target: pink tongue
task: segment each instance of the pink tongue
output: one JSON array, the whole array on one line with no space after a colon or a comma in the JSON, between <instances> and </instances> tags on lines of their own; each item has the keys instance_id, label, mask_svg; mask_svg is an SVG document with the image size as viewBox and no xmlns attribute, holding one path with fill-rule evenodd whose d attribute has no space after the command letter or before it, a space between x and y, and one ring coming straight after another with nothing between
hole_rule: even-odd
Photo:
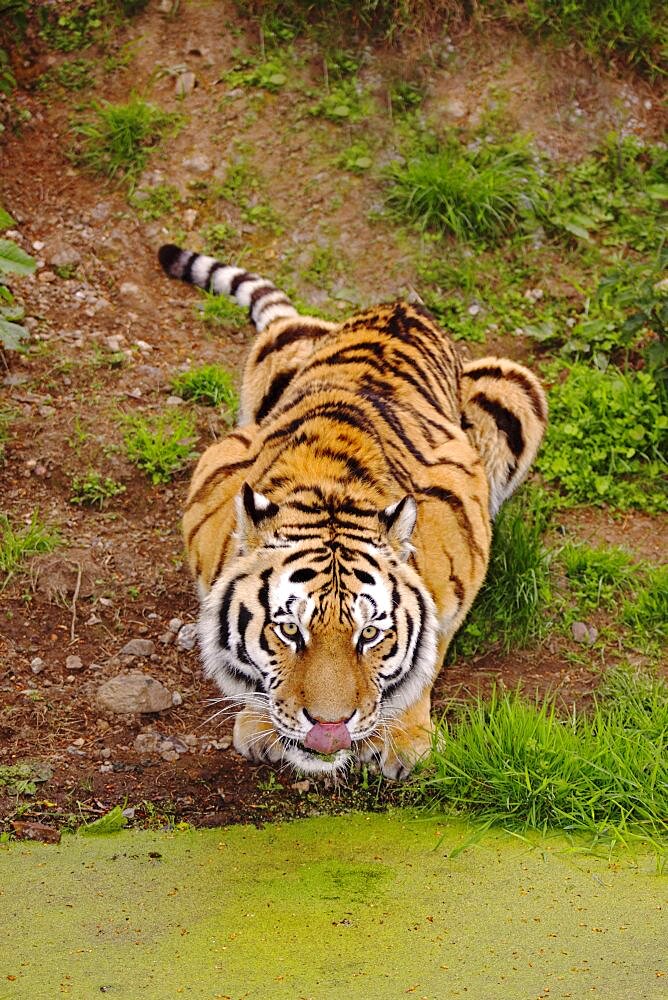
<instances>
[{"instance_id":1,"label":"pink tongue","mask_svg":"<svg viewBox=\"0 0 668 1000\"><path fill-rule=\"evenodd\" d=\"M324 754L331 754L341 749L351 748L351 736L344 722L328 723L317 722L308 733L304 742L305 748Z\"/></svg>"}]
</instances>

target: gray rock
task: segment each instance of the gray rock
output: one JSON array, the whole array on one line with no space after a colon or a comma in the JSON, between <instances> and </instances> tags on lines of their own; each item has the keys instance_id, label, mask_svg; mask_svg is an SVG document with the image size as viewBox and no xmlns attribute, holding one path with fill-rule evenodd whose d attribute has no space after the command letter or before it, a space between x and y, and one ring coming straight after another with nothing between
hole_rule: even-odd
<instances>
[{"instance_id":1,"label":"gray rock","mask_svg":"<svg viewBox=\"0 0 668 1000\"><path fill-rule=\"evenodd\" d=\"M175 635L172 631L168 631L159 636L159 642L166 646L172 644L175 640Z\"/></svg>"},{"instance_id":2,"label":"gray rock","mask_svg":"<svg viewBox=\"0 0 668 1000\"><path fill-rule=\"evenodd\" d=\"M212 163L210 159L202 154L195 154L183 160L183 166L187 169L195 173L204 174L210 173L212 169Z\"/></svg>"},{"instance_id":3,"label":"gray rock","mask_svg":"<svg viewBox=\"0 0 668 1000\"><path fill-rule=\"evenodd\" d=\"M45 666L45 663L43 659L39 657L36 657L31 660L30 667L32 672L37 675L43 671Z\"/></svg>"},{"instance_id":4,"label":"gray rock","mask_svg":"<svg viewBox=\"0 0 668 1000\"><path fill-rule=\"evenodd\" d=\"M84 665L80 657L75 655L71 655L66 658L66 669L68 672L73 672L80 671L84 669Z\"/></svg>"},{"instance_id":5,"label":"gray rock","mask_svg":"<svg viewBox=\"0 0 668 1000\"><path fill-rule=\"evenodd\" d=\"M180 707L183 703L183 698L181 694L177 691L173 692L171 698L173 707Z\"/></svg>"},{"instance_id":6,"label":"gray rock","mask_svg":"<svg viewBox=\"0 0 668 1000\"><path fill-rule=\"evenodd\" d=\"M68 244L63 242L59 242L51 245L47 257L49 264L53 267L75 268L81 261L81 254L75 248Z\"/></svg>"},{"instance_id":7,"label":"gray rock","mask_svg":"<svg viewBox=\"0 0 668 1000\"><path fill-rule=\"evenodd\" d=\"M175 83L175 92L177 97L184 97L190 95L196 87L197 83L196 78L194 73L190 71L186 71L178 76Z\"/></svg>"},{"instance_id":8,"label":"gray rock","mask_svg":"<svg viewBox=\"0 0 668 1000\"><path fill-rule=\"evenodd\" d=\"M141 294L141 290L138 285L133 282L127 281L122 283L119 289L119 295L123 298L133 298L138 296Z\"/></svg>"},{"instance_id":9,"label":"gray rock","mask_svg":"<svg viewBox=\"0 0 668 1000\"><path fill-rule=\"evenodd\" d=\"M182 626L178 634L176 642L177 647L183 651L190 651L195 648L197 641L197 625L194 623L189 623Z\"/></svg>"},{"instance_id":10,"label":"gray rock","mask_svg":"<svg viewBox=\"0 0 668 1000\"><path fill-rule=\"evenodd\" d=\"M97 693L97 703L99 708L106 711L121 714L144 712L160 712L172 707L172 696L168 689L160 682L148 675L135 671L113 678L101 685Z\"/></svg>"},{"instance_id":11,"label":"gray rock","mask_svg":"<svg viewBox=\"0 0 668 1000\"><path fill-rule=\"evenodd\" d=\"M577 621L572 624L571 629L574 640L580 643L591 645L595 642L598 636L598 631L596 627L581 621Z\"/></svg>"},{"instance_id":12,"label":"gray rock","mask_svg":"<svg viewBox=\"0 0 668 1000\"><path fill-rule=\"evenodd\" d=\"M169 630L175 634L179 632L183 625L183 621L179 617L174 617L169 621L168 626Z\"/></svg>"},{"instance_id":13,"label":"gray rock","mask_svg":"<svg viewBox=\"0 0 668 1000\"><path fill-rule=\"evenodd\" d=\"M148 733L141 733L136 736L133 745L135 750L140 753L148 753L157 752L161 747L163 739L159 733L153 732Z\"/></svg>"},{"instance_id":14,"label":"gray rock","mask_svg":"<svg viewBox=\"0 0 668 1000\"><path fill-rule=\"evenodd\" d=\"M146 657L154 653L155 649L154 641L146 639L136 638L129 641L120 651L120 655Z\"/></svg>"}]
</instances>

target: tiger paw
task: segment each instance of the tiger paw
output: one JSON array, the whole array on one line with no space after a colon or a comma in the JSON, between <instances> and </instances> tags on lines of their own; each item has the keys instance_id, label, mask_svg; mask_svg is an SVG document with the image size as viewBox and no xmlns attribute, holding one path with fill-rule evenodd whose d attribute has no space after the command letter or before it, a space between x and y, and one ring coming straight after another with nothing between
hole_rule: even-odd
<instances>
[{"instance_id":1,"label":"tiger paw","mask_svg":"<svg viewBox=\"0 0 668 1000\"><path fill-rule=\"evenodd\" d=\"M281 761L283 754L283 748L280 740L269 718L251 710L242 710L236 715L233 736L233 745L236 751L253 762L258 763L267 761L277 763Z\"/></svg>"}]
</instances>

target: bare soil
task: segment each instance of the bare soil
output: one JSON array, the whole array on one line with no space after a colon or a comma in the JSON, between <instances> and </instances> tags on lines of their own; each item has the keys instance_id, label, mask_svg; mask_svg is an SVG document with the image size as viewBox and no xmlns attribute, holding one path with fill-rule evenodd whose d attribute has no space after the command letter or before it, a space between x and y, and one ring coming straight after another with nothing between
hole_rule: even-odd
<instances>
[{"instance_id":1,"label":"bare soil","mask_svg":"<svg viewBox=\"0 0 668 1000\"><path fill-rule=\"evenodd\" d=\"M32 819L53 825L75 825L121 803L135 808L135 821L147 824L186 821L202 825L247 822L360 806L375 808L401 795L393 786L351 777L349 784L301 783L292 775L249 765L229 747L230 719L213 719L215 690L200 677L197 654L162 642L172 618L195 621L197 601L182 557L179 518L189 474L180 474L168 486L154 486L125 458L117 414L164 410L173 374L191 362L221 361L238 370L252 334L223 329L211 335L194 316L194 294L162 277L154 254L169 233L161 222L143 222L129 206L125 189L81 172L68 156L77 99L57 89L35 90L35 80L65 58L46 49L32 24L14 65L21 84L12 100L32 117L18 131L6 130L0 152L3 203L17 221L15 240L41 261L36 276L11 283L25 305L32 339L27 353L6 355L1 397L16 413L0 471L1 507L18 526L35 513L61 531L62 543L52 556L35 559L0 592L0 766L31 758L49 762L54 774L31 799L0 794L0 820ZM330 170L341 141L337 126L305 117L300 96L241 93L232 101L220 76L231 65L234 46L256 50L257 30L237 20L232 4L222 4L219 30L212 34L210 4L181 4L177 18L168 18L151 2L145 13L117 32L116 45L135 40L136 54L128 69L98 74L95 97L123 101L134 90L187 117L186 127L151 164L196 207L198 221L231 221L245 234L244 258L273 277L282 265L307 261L313 248L332 240L341 250L343 270L336 281L355 287L361 303L397 296L414 281L410 255L387 224L367 220L380 195L367 181ZM646 82L606 74L565 52L558 57L491 28L456 38L457 67L434 69L428 111L447 120L475 121L493 89L504 92L518 123L556 154L580 154L614 126L649 138L661 131L657 97ZM440 676L436 710L451 698L498 683L543 692L557 689L566 702L587 699L603 666L565 640L506 656L492 654L451 667ZM214 176L223 177L239 137L261 167L263 196L283 222L283 234L244 229L235 206L194 201L186 159L196 153L210 159ZM568 517L566 528L573 536L596 542L621 542L645 559L660 559L668 541L665 523L640 513L620 520L599 511L580 511ZM148 671L178 695L173 709L151 716L105 716L95 705L100 683L129 668ZM387 73L424 74L425 47L446 44L434 38L402 53L371 51L363 76L382 96ZM99 512L71 505L71 479L95 467L123 483L127 490ZM188 750L171 760L134 749L135 736L148 731L189 740ZM199 85L183 102L175 98L173 73L156 71L188 64ZM222 416L203 410L199 418L199 449L226 429ZM118 656L127 640L138 637L154 640L156 650L147 660ZM60 273L49 261L63 244L78 254L77 266ZM319 53L305 44L303 55L316 84L323 77ZM317 303L319 290L297 278L303 296ZM122 366L106 338L121 336ZM200 245L194 234L184 216L182 237ZM80 656L84 669L68 671L66 659ZM30 667L35 656L45 661L38 675ZM510 350L521 355L528 350L516 339ZM390 128L380 116L373 128ZM94 47L85 57L103 57Z\"/></svg>"}]
</instances>

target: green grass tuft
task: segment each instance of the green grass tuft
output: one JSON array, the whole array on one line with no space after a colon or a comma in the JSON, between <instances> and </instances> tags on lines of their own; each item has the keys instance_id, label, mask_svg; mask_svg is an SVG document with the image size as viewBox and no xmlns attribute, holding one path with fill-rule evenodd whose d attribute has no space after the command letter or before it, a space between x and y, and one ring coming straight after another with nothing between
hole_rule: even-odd
<instances>
[{"instance_id":1,"label":"green grass tuft","mask_svg":"<svg viewBox=\"0 0 668 1000\"><path fill-rule=\"evenodd\" d=\"M586 545L569 544L565 546L560 555L565 567L571 590L576 597L579 611L584 612L602 607L611 607L620 595L631 590L638 575L638 568L627 551L617 547L604 547L592 548Z\"/></svg>"},{"instance_id":2,"label":"green grass tuft","mask_svg":"<svg viewBox=\"0 0 668 1000\"><path fill-rule=\"evenodd\" d=\"M71 486L70 502L76 505L103 508L107 501L125 492L125 486L110 477L104 477L95 470L89 469L85 476L74 476Z\"/></svg>"},{"instance_id":3,"label":"green grass tuft","mask_svg":"<svg viewBox=\"0 0 668 1000\"><path fill-rule=\"evenodd\" d=\"M195 308L202 320L209 324L234 329L242 329L248 325L248 318L247 311L225 296L218 295L214 293L202 292L202 300L196 303Z\"/></svg>"},{"instance_id":4,"label":"green grass tuft","mask_svg":"<svg viewBox=\"0 0 668 1000\"><path fill-rule=\"evenodd\" d=\"M87 121L72 124L74 133L80 137L80 147L74 156L92 171L112 178L121 177L132 185L145 168L152 152L158 148L165 138L175 133L181 126L181 116L165 112L135 95L126 104L112 104L108 102L96 102L93 106L94 116Z\"/></svg>"},{"instance_id":5,"label":"green grass tuft","mask_svg":"<svg viewBox=\"0 0 668 1000\"><path fill-rule=\"evenodd\" d=\"M416 776L420 797L429 803L516 828L555 828L618 840L633 832L664 839L668 833L668 755L665 748L668 735L668 687L665 682L619 672L610 675L590 714L574 712L565 718L558 715L553 700L527 704L518 695L495 692L487 703L481 700L455 708L451 719L444 719L437 728L433 757Z\"/></svg>"},{"instance_id":6,"label":"green grass tuft","mask_svg":"<svg viewBox=\"0 0 668 1000\"><path fill-rule=\"evenodd\" d=\"M402 164L393 164L387 171L391 182L387 195L388 204L398 217L414 222L421 228L455 236L461 240L494 240L516 229L533 217L544 194L527 145L518 139L511 143L474 143L467 147L452 137L438 149L419 149Z\"/></svg>"},{"instance_id":7,"label":"green grass tuft","mask_svg":"<svg viewBox=\"0 0 668 1000\"><path fill-rule=\"evenodd\" d=\"M526 645L540 638L548 627L543 610L550 605L552 595L549 576L549 554L541 540L549 519L550 503L545 492L535 489L525 491L507 503L501 510L495 522L491 556L487 577L466 621L453 642L451 655L469 657L496 647L508 650Z\"/></svg>"},{"instance_id":8,"label":"green grass tuft","mask_svg":"<svg viewBox=\"0 0 668 1000\"><path fill-rule=\"evenodd\" d=\"M180 471L196 454L192 447L196 439L195 418L191 413L171 412L147 417L137 414L125 415L122 419L125 428L124 439L128 458L148 475L153 484L168 482L176 472Z\"/></svg>"},{"instance_id":9,"label":"green grass tuft","mask_svg":"<svg viewBox=\"0 0 668 1000\"><path fill-rule=\"evenodd\" d=\"M568 504L587 503L597 505L607 504L623 509L636 507L649 510L663 510L668 506L665 484L665 465L662 457L668 438L668 421L658 387L649 373L641 371L625 373L612 366L604 371L580 362L565 366L557 362L546 369L548 377L562 379L554 384L550 392L550 421L546 437L537 460L537 466L546 481L560 485L562 503Z\"/></svg>"},{"instance_id":10,"label":"green grass tuft","mask_svg":"<svg viewBox=\"0 0 668 1000\"><path fill-rule=\"evenodd\" d=\"M15 529L6 515L0 513L0 573L4 574L3 586L7 584L9 580L19 568L24 560L34 555L50 552L56 547L60 540L57 530L42 523L39 518L38 512L33 512L30 521L24 528Z\"/></svg>"},{"instance_id":11,"label":"green grass tuft","mask_svg":"<svg viewBox=\"0 0 668 1000\"><path fill-rule=\"evenodd\" d=\"M625 601L622 610L622 621L630 630L631 640L645 652L661 654L662 648L665 654L665 644L668 637L668 565L664 565L647 569L643 583L635 589L634 595Z\"/></svg>"},{"instance_id":12,"label":"green grass tuft","mask_svg":"<svg viewBox=\"0 0 668 1000\"><path fill-rule=\"evenodd\" d=\"M210 364L197 367L176 376L172 381L172 388L175 393L185 399L211 406L224 406L228 410L230 422L235 418L238 407L238 396L234 383L234 378L231 373L221 366L216 364Z\"/></svg>"}]
</instances>

